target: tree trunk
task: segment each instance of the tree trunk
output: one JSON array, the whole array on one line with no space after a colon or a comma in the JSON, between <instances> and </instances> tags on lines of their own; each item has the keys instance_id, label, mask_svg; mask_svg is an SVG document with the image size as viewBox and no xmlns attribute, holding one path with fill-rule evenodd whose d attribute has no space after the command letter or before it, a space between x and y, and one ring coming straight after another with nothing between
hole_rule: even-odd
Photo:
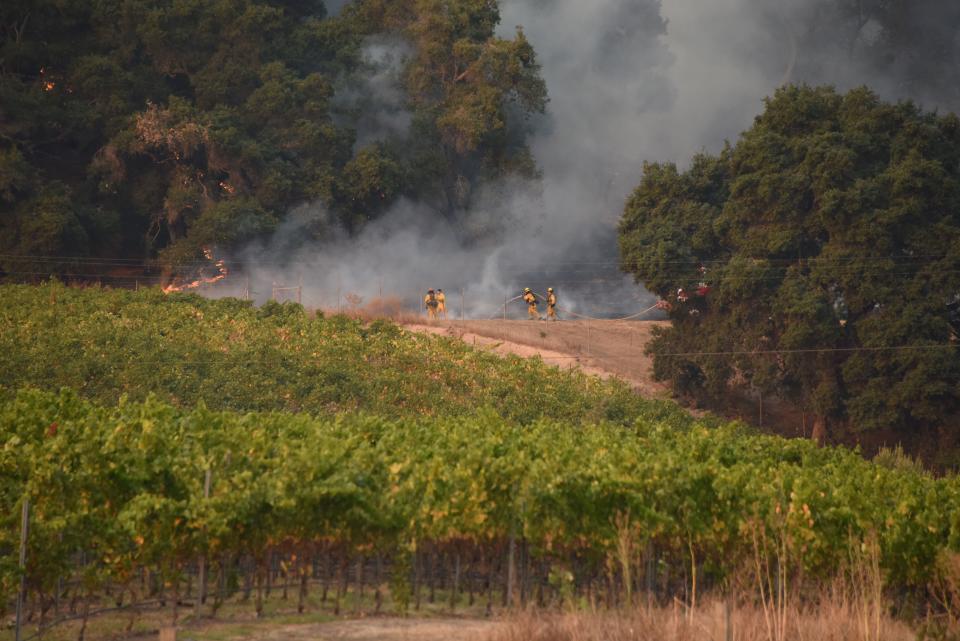
<instances>
[{"instance_id":1,"label":"tree trunk","mask_svg":"<svg viewBox=\"0 0 960 641\"><path fill-rule=\"evenodd\" d=\"M814 441L821 445L826 444L828 431L827 417L820 415L815 415L811 436Z\"/></svg>"}]
</instances>

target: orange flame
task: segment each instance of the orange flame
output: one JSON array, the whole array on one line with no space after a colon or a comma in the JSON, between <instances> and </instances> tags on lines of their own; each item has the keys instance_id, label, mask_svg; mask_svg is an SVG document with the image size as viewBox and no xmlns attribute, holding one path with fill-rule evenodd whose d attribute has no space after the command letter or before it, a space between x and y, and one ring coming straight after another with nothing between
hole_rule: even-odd
<instances>
[{"instance_id":1,"label":"orange flame","mask_svg":"<svg viewBox=\"0 0 960 641\"><path fill-rule=\"evenodd\" d=\"M204 248L203 253L206 259L214 264L218 271L217 275L210 277L201 277L188 283L180 284L172 283L162 288L163 293L182 292L188 290L195 289L203 285L209 285L220 281L224 279L229 275L229 271L223 259L214 259L212 252L209 248Z\"/></svg>"}]
</instances>

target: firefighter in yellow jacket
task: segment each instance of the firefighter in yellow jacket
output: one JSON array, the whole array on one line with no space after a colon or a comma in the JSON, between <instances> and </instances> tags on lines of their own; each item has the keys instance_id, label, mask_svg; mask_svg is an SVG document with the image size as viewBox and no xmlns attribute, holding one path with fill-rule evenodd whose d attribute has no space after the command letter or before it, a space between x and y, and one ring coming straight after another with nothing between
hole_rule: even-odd
<instances>
[{"instance_id":1,"label":"firefighter in yellow jacket","mask_svg":"<svg viewBox=\"0 0 960 641\"><path fill-rule=\"evenodd\" d=\"M438 305L437 310L438 317L445 320L447 318L446 305L446 299L442 289L438 289L436 295Z\"/></svg>"},{"instance_id":2,"label":"firefighter in yellow jacket","mask_svg":"<svg viewBox=\"0 0 960 641\"><path fill-rule=\"evenodd\" d=\"M424 299L424 305L428 311L428 320L436 320L439 303L436 295L433 289L429 289L427 294Z\"/></svg>"},{"instance_id":3,"label":"firefighter in yellow jacket","mask_svg":"<svg viewBox=\"0 0 960 641\"><path fill-rule=\"evenodd\" d=\"M537 306L537 298L530 288L525 288L524 291L523 300L528 304L528 315L530 320L541 320Z\"/></svg>"},{"instance_id":4,"label":"firefighter in yellow jacket","mask_svg":"<svg viewBox=\"0 0 960 641\"><path fill-rule=\"evenodd\" d=\"M558 319L556 310L557 304L557 299L553 287L547 289L547 297L546 301L547 305L547 316L548 320L557 321Z\"/></svg>"}]
</instances>

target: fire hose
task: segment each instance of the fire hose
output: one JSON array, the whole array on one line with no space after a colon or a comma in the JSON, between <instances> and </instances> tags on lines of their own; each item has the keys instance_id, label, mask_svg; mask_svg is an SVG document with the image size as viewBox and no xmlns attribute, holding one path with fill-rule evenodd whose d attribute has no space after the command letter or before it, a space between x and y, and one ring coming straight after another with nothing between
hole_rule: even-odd
<instances>
[{"instance_id":1,"label":"fire hose","mask_svg":"<svg viewBox=\"0 0 960 641\"><path fill-rule=\"evenodd\" d=\"M603 319L577 313L567 309L558 306L557 309L565 314L579 318L598 321L606 320L619 321L624 321L631 320L642 317L659 307L658 303L638 313L619 318L607 319ZM505 302L499 314L487 319L490 320L496 320L500 315L505 314L506 306L512 302L516 301L524 297L521 295L513 298ZM533 292L538 299L545 300L545 297Z\"/></svg>"}]
</instances>

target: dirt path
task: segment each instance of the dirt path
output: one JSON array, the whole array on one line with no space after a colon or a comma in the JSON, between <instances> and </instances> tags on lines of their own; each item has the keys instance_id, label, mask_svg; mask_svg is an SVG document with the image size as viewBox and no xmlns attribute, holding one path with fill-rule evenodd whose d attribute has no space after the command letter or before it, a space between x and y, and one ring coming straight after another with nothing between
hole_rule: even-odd
<instances>
[{"instance_id":1,"label":"dirt path","mask_svg":"<svg viewBox=\"0 0 960 641\"><path fill-rule=\"evenodd\" d=\"M565 321L552 323L528 321L496 321L443 321L404 325L411 331L456 337L467 342L501 354L513 354L523 357L540 356L546 363L563 368L578 367L586 373L605 378L615 376L627 382L640 394L647 397L668 397L667 387L652 379L652 359L644 354L644 348L651 338L653 329L664 323L628 321Z\"/></svg>"},{"instance_id":2,"label":"dirt path","mask_svg":"<svg viewBox=\"0 0 960 641\"><path fill-rule=\"evenodd\" d=\"M495 320L491 321L452 321L405 324L408 330L457 337L500 354L514 354L524 357L540 355L546 363L564 368L578 367L586 373L603 377L616 376L631 385L637 393L648 398L671 398L668 387L652 378L652 358L644 354L644 348L652 338L654 328L669 324L662 321L565 321L553 323L528 321ZM808 438L810 429L808 416L799 409L777 399L766 399L761 406L757 398L740 394L729 397L730 406L723 410L713 410L726 418L742 420L762 430L791 438ZM865 444L857 440L850 445ZM701 410L688 410L697 415Z\"/></svg>"},{"instance_id":3,"label":"dirt path","mask_svg":"<svg viewBox=\"0 0 960 641\"><path fill-rule=\"evenodd\" d=\"M355 620L326 623L280 625L239 631L233 636L227 629L225 633L216 637L231 641L482 641L492 635L502 624L496 621L471 619L424 619L368 618ZM185 633L184 638L190 637Z\"/></svg>"}]
</instances>

